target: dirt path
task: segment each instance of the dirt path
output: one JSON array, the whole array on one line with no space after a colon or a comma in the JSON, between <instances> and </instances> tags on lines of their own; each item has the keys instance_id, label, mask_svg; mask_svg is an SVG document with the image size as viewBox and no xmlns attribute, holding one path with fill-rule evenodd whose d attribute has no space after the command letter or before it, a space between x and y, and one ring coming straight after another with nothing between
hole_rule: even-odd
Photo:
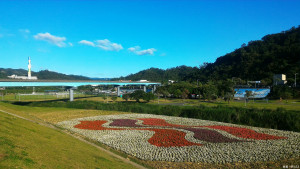
<instances>
[{"instance_id":1,"label":"dirt path","mask_svg":"<svg viewBox=\"0 0 300 169\"><path fill-rule=\"evenodd\" d=\"M104 152L112 156L121 160L126 163L128 163L134 166L139 169L146 169L145 167L138 164L129 160L129 159L123 157L116 154L101 147L80 137L70 133L65 130L61 130L61 129L51 124L47 123L43 123L39 122L26 118L23 117L6 111L0 109L0 112L2 112L13 116L18 118L32 122L40 125L43 126L57 130L64 132L64 133L69 135L85 143L93 146L99 150Z\"/></svg>"}]
</instances>

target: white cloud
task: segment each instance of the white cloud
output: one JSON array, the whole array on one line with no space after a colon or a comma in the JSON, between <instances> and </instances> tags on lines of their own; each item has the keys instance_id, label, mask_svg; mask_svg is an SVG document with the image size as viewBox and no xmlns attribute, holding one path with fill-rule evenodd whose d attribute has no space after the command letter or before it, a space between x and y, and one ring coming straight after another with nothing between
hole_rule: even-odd
<instances>
[{"instance_id":1,"label":"white cloud","mask_svg":"<svg viewBox=\"0 0 300 169\"><path fill-rule=\"evenodd\" d=\"M128 48L129 51L134 53L138 55L153 55L155 51L158 51L154 48L153 48L142 50L141 49L139 46L134 46L136 47L132 47Z\"/></svg>"},{"instance_id":2,"label":"white cloud","mask_svg":"<svg viewBox=\"0 0 300 169\"><path fill-rule=\"evenodd\" d=\"M156 50L157 49L151 48L149 49L137 51L136 52L137 55L145 55L150 54L148 55L153 55Z\"/></svg>"},{"instance_id":3,"label":"white cloud","mask_svg":"<svg viewBox=\"0 0 300 169\"><path fill-rule=\"evenodd\" d=\"M66 44L64 41L67 39L64 37L60 37L49 34L51 33L45 32L47 33L39 33L33 37L37 40L41 40L46 41L59 47L63 47L67 45Z\"/></svg>"},{"instance_id":4,"label":"white cloud","mask_svg":"<svg viewBox=\"0 0 300 169\"><path fill-rule=\"evenodd\" d=\"M68 45L72 47L73 45L71 42L67 43L70 44Z\"/></svg>"},{"instance_id":5,"label":"white cloud","mask_svg":"<svg viewBox=\"0 0 300 169\"><path fill-rule=\"evenodd\" d=\"M128 48L128 49L130 52L134 52L140 50L140 47L139 46L136 46L132 47Z\"/></svg>"},{"instance_id":6,"label":"white cloud","mask_svg":"<svg viewBox=\"0 0 300 169\"><path fill-rule=\"evenodd\" d=\"M115 43L111 42L107 39L103 39L105 40L98 40L94 41L96 42L96 47L98 47L104 50L113 51L118 51L123 49L122 45L120 44Z\"/></svg>"},{"instance_id":7,"label":"white cloud","mask_svg":"<svg viewBox=\"0 0 300 169\"><path fill-rule=\"evenodd\" d=\"M29 34L30 32L30 30L28 29L19 29L19 32Z\"/></svg>"},{"instance_id":8,"label":"white cloud","mask_svg":"<svg viewBox=\"0 0 300 169\"><path fill-rule=\"evenodd\" d=\"M95 44L93 42L85 40L82 40L77 43L82 44L95 47Z\"/></svg>"}]
</instances>

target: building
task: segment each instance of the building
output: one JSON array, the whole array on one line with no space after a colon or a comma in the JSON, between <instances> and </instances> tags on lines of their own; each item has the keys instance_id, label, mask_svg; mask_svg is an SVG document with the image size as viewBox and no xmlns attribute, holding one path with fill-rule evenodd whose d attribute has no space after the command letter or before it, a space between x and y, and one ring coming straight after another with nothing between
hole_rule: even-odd
<instances>
[{"instance_id":1,"label":"building","mask_svg":"<svg viewBox=\"0 0 300 169\"><path fill-rule=\"evenodd\" d=\"M30 80L37 80L38 79L37 76L31 76L31 61L29 56L28 59L28 76L18 76L16 75L6 76L11 79L15 79Z\"/></svg>"},{"instance_id":2,"label":"building","mask_svg":"<svg viewBox=\"0 0 300 169\"><path fill-rule=\"evenodd\" d=\"M30 78L27 76L19 76L14 74L10 76L7 76L8 78L13 79L29 80L37 80L37 77L35 76L31 76Z\"/></svg>"},{"instance_id":3,"label":"building","mask_svg":"<svg viewBox=\"0 0 300 169\"><path fill-rule=\"evenodd\" d=\"M273 85L283 85L287 83L286 76L285 74L276 74L274 75L273 76Z\"/></svg>"}]
</instances>

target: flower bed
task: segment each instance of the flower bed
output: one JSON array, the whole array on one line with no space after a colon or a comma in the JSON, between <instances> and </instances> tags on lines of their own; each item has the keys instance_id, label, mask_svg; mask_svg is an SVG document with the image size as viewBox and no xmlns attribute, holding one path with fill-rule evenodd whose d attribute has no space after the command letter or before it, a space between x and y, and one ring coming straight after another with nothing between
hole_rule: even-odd
<instances>
[{"instance_id":1,"label":"flower bed","mask_svg":"<svg viewBox=\"0 0 300 169\"><path fill-rule=\"evenodd\" d=\"M144 160L178 161L205 162L211 162L218 163L244 161L268 161L299 156L300 134L295 132L289 132L236 125L202 120L154 115L138 114L131 114L127 115L112 115L92 117L76 119L58 123L63 127L105 144L109 146Z\"/></svg>"}]
</instances>

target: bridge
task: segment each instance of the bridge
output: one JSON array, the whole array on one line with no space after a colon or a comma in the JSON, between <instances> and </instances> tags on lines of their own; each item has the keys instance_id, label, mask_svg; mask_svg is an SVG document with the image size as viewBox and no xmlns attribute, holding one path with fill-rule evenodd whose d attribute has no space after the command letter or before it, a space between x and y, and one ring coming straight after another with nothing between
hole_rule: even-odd
<instances>
[{"instance_id":1,"label":"bridge","mask_svg":"<svg viewBox=\"0 0 300 169\"><path fill-rule=\"evenodd\" d=\"M157 90L156 89L156 86L160 86L161 84L162 83L154 82L146 82L118 81L75 81L59 80L55 80L51 81L49 80L0 80L0 87L28 87L49 86L59 86L70 87L70 91L69 89L70 95L70 101L74 100L73 94L74 90L75 89L79 86L90 85L110 85L117 86L117 95L120 96L120 88L123 86L129 86L133 85L138 86L142 86L144 87L144 91L146 91L146 86L150 86L149 85L153 86L153 91Z\"/></svg>"}]
</instances>

